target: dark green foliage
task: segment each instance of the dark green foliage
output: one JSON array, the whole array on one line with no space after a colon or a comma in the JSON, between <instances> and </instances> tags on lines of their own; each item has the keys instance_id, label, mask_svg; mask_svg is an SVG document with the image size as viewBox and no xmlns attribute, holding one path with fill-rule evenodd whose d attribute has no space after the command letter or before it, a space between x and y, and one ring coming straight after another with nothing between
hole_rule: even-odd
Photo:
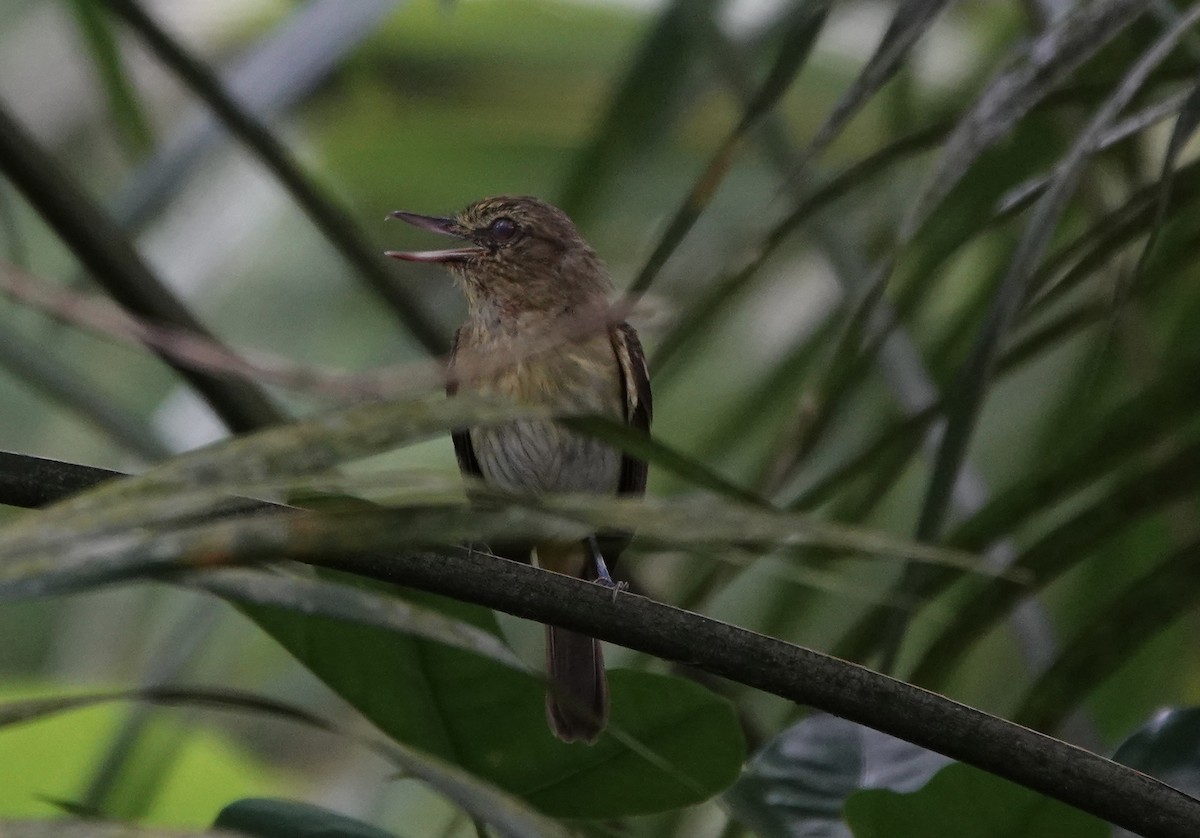
<instances>
[{"instance_id":1,"label":"dark green foliage","mask_svg":"<svg viewBox=\"0 0 1200 838\"><path fill-rule=\"evenodd\" d=\"M1 753L52 715L121 698L143 702L94 756L56 752L77 788L26 788L0 768L0 834L45 835L27 816L112 814L179 826L220 826L255 835L583 835L1084 836L1106 834L1099 821L1006 781L822 714L814 715L748 688L612 647L612 729L594 748L558 744L543 720L540 628L473 605L271 560L432 550L520 533L569 537L600 525L640 531L619 568L637 592L861 662L1107 754L1196 792L1195 711L1156 709L1194 704L1199 478L1200 167L1191 148L1200 114L1200 3L1107 0L1061 5L788 2L748 23L714 0L669 2L653 12L544 0L460 4L413 0L351 27L332 4L265 4L219 24L135 0L72 0L56 18L13 0L0 21L8 100L0 104L0 252L20 266L0 264L0 477L0 605ZM650 501L626 505L561 498L466 507L445 431L514 415L508 406L443 402L439 361L459 302L443 275L388 264L379 254L407 234L381 222L395 208L441 213L500 192L558 199L608 264L618 286L645 295L634 315L651 359L657 423L649 441L593 416L563 419L651 462ZM150 730L147 702L289 719L295 741L222 720L216 733L256 766L293 772L289 791L219 785L216 755ZM169 459L225 433L178 406L199 396L238 439ZM74 697L71 687L97 680L131 689ZM165 463L127 480L131 458ZM227 690L171 690L183 682L226 684Z\"/></svg>"}]
</instances>

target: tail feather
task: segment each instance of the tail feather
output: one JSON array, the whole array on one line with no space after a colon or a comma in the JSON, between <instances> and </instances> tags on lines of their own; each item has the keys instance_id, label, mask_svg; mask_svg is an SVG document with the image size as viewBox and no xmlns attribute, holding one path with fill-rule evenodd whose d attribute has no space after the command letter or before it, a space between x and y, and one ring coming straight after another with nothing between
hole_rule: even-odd
<instances>
[{"instance_id":1,"label":"tail feather","mask_svg":"<svg viewBox=\"0 0 1200 838\"><path fill-rule=\"evenodd\" d=\"M600 642L594 638L561 628L547 626L546 637L548 683L546 695L546 708L549 725L556 736L566 742L594 742L607 723L609 712L608 690Z\"/></svg>"},{"instance_id":2,"label":"tail feather","mask_svg":"<svg viewBox=\"0 0 1200 838\"><path fill-rule=\"evenodd\" d=\"M549 725L556 736L566 742L594 742L607 723L609 712L608 689L600 642L590 636L560 628L547 626L546 637L547 677L546 709ZM591 580L596 579L596 567L589 541L546 543L537 545L538 565L551 570Z\"/></svg>"}]
</instances>

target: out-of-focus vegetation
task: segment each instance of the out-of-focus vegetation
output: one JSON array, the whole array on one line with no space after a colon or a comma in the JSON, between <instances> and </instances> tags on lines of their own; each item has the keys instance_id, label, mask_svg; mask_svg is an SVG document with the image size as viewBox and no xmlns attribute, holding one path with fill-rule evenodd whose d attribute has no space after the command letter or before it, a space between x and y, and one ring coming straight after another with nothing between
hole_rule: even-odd
<instances>
[{"instance_id":1,"label":"out-of-focus vegetation","mask_svg":"<svg viewBox=\"0 0 1200 838\"><path fill-rule=\"evenodd\" d=\"M642 592L708 615L862 662L1106 754L1122 749L1127 761L1195 793L1200 665L1197 649L1200 356L1195 338L1200 189L1191 135L1200 114L1198 6L1167 2L1039 0L1009 3L526 0L135 3L130 0L0 0L0 276L0 450L130 472L262 423L230 416L315 417L358 400L312 382L388 367L384 380L410 399L435 391L424 362L445 349L464 304L437 268L383 263L382 252L424 235L382 221L394 209L443 214L491 193L537 194L565 207L607 262L618 288L645 288L635 318L652 362L656 439L691 461L685 469L651 468L650 495L712 502L713 518L682 505L622 558L621 572ZM184 471L57 511L0 510L0 819L47 818L65 810L172 828L223 826L285 833L328 816L350 835L590 834L601 835L928 835L965 795L981 801L989 835L1105 835L1100 822L990 777L729 682L696 684L668 664L612 648L614 731L591 751L551 740L542 718L539 627L478 608L404 591L403 614L380 603L395 593L332 576L288 575L269 606L251 595L269 574L223 577L208 595L194 578L154 583L144 535L188 521L226 491L270 498L327 488L412 510L456 496L457 469L445 430L463 416L409 400L387 421L389 444L341 438L323 485L299 485L312 472L257 447ZM313 375L251 378L248 389L204 395L103 309L105 330L81 323L80 309L110 297L151 323L174 323L156 292L161 281L218 340L269 369L283 359ZM852 550L830 533L806 547L735 545L745 497L880 535L880 551ZM194 684L222 691L168 702L86 701L67 713L29 699ZM988 573L894 559L914 539L977 554ZM114 532L134 534L105 573L68 562ZM128 238L149 268L140 285L126 261L98 271L105 247ZM450 520L413 515L410 543L454 541ZM30 302L30 286L68 291L79 306L55 317ZM213 119L214 96L240 102L250 128ZM338 607L374 615L366 626L338 620ZM687 530L703 521L716 535L699 548ZM91 200L59 201L64 177ZM238 378L209 358L198 375ZM86 245L88 218L112 224ZM1145 729L1161 707L1182 708Z\"/></svg>"}]
</instances>

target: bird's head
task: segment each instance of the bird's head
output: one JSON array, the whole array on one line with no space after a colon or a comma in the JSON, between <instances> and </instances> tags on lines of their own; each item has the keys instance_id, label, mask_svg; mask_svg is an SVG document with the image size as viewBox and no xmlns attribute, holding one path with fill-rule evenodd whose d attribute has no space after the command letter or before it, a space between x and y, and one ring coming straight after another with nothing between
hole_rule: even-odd
<instances>
[{"instance_id":1,"label":"bird's head","mask_svg":"<svg viewBox=\"0 0 1200 838\"><path fill-rule=\"evenodd\" d=\"M561 311L605 299L612 286L598 257L565 213L545 201L532 197L502 196L482 199L449 217L427 216L404 211L393 212L390 216L427 230L462 240L466 246L429 251L387 251L389 257L410 261L441 263L462 280L471 308L484 307L506 311L540 310Z\"/></svg>"}]
</instances>

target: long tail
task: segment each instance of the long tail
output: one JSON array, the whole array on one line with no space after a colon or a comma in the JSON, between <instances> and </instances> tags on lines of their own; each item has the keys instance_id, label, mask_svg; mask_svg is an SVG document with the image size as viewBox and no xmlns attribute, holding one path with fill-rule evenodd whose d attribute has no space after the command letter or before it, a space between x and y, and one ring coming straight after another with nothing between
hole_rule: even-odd
<instances>
[{"instance_id":1,"label":"long tail","mask_svg":"<svg viewBox=\"0 0 1200 838\"><path fill-rule=\"evenodd\" d=\"M557 737L566 742L594 742L606 725L609 713L608 688L600 642L594 638L565 629L546 626L547 689L546 694L546 710L550 728ZM539 564L548 569L588 579L595 578L594 564L586 543L576 542L569 544L542 544L537 550Z\"/></svg>"},{"instance_id":2,"label":"long tail","mask_svg":"<svg viewBox=\"0 0 1200 838\"><path fill-rule=\"evenodd\" d=\"M608 690L600 642L594 638L564 629L547 626L546 634L547 654L547 676L546 709L550 728L558 738L566 742L594 742L607 723L609 708Z\"/></svg>"}]
</instances>

